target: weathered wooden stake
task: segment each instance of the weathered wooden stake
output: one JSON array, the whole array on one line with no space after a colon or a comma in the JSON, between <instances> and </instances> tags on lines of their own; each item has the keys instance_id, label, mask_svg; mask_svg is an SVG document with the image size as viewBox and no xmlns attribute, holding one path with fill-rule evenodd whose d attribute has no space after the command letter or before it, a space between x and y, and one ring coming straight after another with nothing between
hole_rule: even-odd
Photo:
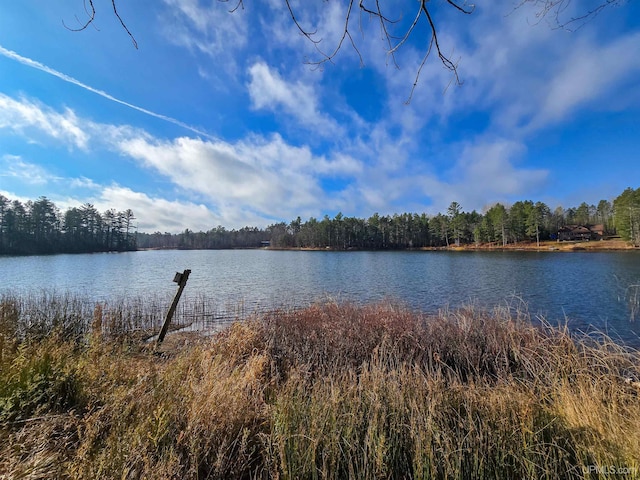
<instances>
[{"instance_id":1,"label":"weathered wooden stake","mask_svg":"<svg viewBox=\"0 0 640 480\"><path fill-rule=\"evenodd\" d=\"M186 285L191 270L187 269L182 273L176 272L173 281L178 283L179 287L177 292L170 307L168 311L162 328L157 340L156 346L159 346L162 341L163 341L168 329L171 320L175 312L178 303L184 289Z\"/></svg>"}]
</instances>

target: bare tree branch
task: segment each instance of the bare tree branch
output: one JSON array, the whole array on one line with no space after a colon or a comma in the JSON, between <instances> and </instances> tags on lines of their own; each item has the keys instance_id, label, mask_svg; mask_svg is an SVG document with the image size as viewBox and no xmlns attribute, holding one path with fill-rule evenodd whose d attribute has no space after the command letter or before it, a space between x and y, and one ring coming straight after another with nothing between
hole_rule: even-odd
<instances>
[{"instance_id":1,"label":"bare tree branch","mask_svg":"<svg viewBox=\"0 0 640 480\"><path fill-rule=\"evenodd\" d=\"M362 33L362 15L378 20L383 40L387 46L387 54L392 60L395 67L399 69L395 54L406 44L412 36L417 35L418 28L421 23L427 25L426 51L417 70L407 103L411 101L422 71L434 47L441 63L452 75L451 83L462 85L458 70L458 63L449 56L443 53L438 35L437 23L434 17L433 5L427 0L420 0L413 20L405 30L394 34L394 26L397 30L400 20L394 20L383 11L384 0L357 0L360 13L358 28ZM568 9L572 0L520 0L515 10L529 3L537 8L536 17L539 21L551 17L554 23L553 28L562 28L574 31L596 16L607 7L624 3L629 0L601 0L597 7L563 21L562 16ZM347 39L358 56L361 67L364 63L363 57L352 34L352 23L355 0L349 0L341 36L334 47L327 54L320 46L322 39L317 37L317 30L309 30L302 26L292 6L292 0L284 0L290 16L300 34L313 44L320 56L318 60L305 62L311 65L319 66L334 59L339 53ZM80 26L72 29L63 22L63 26L72 31L81 31L94 24L96 11L93 0L83 0L85 12L88 18L84 23L75 17ZM466 15L473 13L475 6L467 3L467 0L443 0L445 4ZM130 37L136 49L138 45L133 35L119 14L115 0L111 0L113 12L123 28ZM228 11L232 13L240 9L244 10L244 0L217 0L222 3L235 2L235 6Z\"/></svg>"},{"instance_id":2,"label":"bare tree branch","mask_svg":"<svg viewBox=\"0 0 640 480\"><path fill-rule=\"evenodd\" d=\"M432 40L436 47L437 52L440 59L443 64L448 70L452 71L456 78L456 83L461 84L458 76L457 67L449 58L442 53L439 43L436 28L428 9L427 8L426 4L428 0L422 0L422 9L425 15L428 20L432 33ZM463 10L460 10L466 13L470 13Z\"/></svg>"},{"instance_id":3,"label":"bare tree branch","mask_svg":"<svg viewBox=\"0 0 640 480\"><path fill-rule=\"evenodd\" d=\"M138 45L137 42L132 34L129 30L120 16L117 10L115 0L112 0L112 5L115 16L117 17L120 22L121 25L130 37L133 43L135 48L138 49Z\"/></svg>"},{"instance_id":4,"label":"bare tree branch","mask_svg":"<svg viewBox=\"0 0 640 480\"><path fill-rule=\"evenodd\" d=\"M532 4L538 9L535 15L538 23L544 19L548 20L552 19L551 23L552 28L563 29L570 31L575 31L594 18L606 8L615 5L621 5L628 0L603 0L594 8L585 11L577 16L573 16L565 20L561 17L565 13L571 4L572 0L521 0L516 9L520 8L526 4Z\"/></svg>"},{"instance_id":5,"label":"bare tree branch","mask_svg":"<svg viewBox=\"0 0 640 480\"><path fill-rule=\"evenodd\" d=\"M291 17L294 23L303 36L305 36L308 40L317 45L322 40L316 40L312 37L317 33L317 30L312 32L310 31L306 31L300 24L296 17L289 1L287 0L285 2L288 9Z\"/></svg>"},{"instance_id":6,"label":"bare tree branch","mask_svg":"<svg viewBox=\"0 0 640 480\"><path fill-rule=\"evenodd\" d=\"M237 2L236 6L229 10L230 13L234 13L239 9L240 9L244 10L244 5L243 0L237 0ZM218 0L219 2L223 3L227 3L230 1L228 0Z\"/></svg>"},{"instance_id":7,"label":"bare tree branch","mask_svg":"<svg viewBox=\"0 0 640 480\"><path fill-rule=\"evenodd\" d=\"M309 63L318 65L328 61L331 62L341 49L345 39L349 38L351 44L359 57L361 66L364 64L362 56L355 43L349 29L349 25L353 8L354 0L350 0L345 19L344 27L342 35L337 45L331 54L325 54L316 47L321 54L325 57L319 61L313 62L307 62ZM288 6L289 4L289 0L285 0ZM316 45L320 42L317 40Z\"/></svg>"},{"instance_id":8,"label":"bare tree branch","mask_svg":"<svg viewBox=\"0 0 640 480\"><path fill-rule=\"evenodd\" d=\"M460 5L455 2L451 0L446 0L448 4L449 4L461 12L467 14L472 14L475 9L475 5L473 4L467 6L466 2L462 5ZM426 2L423 2L423 6L424 4Z\"/></svg>"},{"instance_id":9,"label":"bare tree branch","mask_svg":"<svg viewBox=\"0 0 640 480\"><path fill-rule=\"evenodd\" d=\"M364 4L364 0L360 0L359 6L361 11L379 19L381 31L386 42L388 46L388 53L390 57L391 57L395 67L398 68L400 67L396 61L394 53L396 48L393 47L391 40L391 36L387 27L387 24L392 24L396 23L396 22L376 13L381 11L380 6L379 0L376 0L376 11L371 10L367 8Z\"/></svg>"},{"instance_id":10,"label":"bare tree branch","mask_svg":"<svg viewBox=\"0 0 640 480\"><path fill-rule=\"evenodd\" d=\"M88 25L94 25L96 14L96 10L94 5L93 0L88 0L89 8L87 8L87 0L84 0L84 4L85 12L88 17L87 21L84 23L80 22L76 16L76 20L81 24L79 28L71 28L67 26L63 20L62 22L64 27L72 31L80 31L84 30L90 26ZM130 37L135 48L138 49L138 45L135 38L121 17L117 9L116 0L111 0L113 12L116 17L119 21L122 27Z\"/></svg>"},{"instance_id":11,"label":"bare tree branch","mask_svg":"<svg viewBox=\"0 0 640 480\"><path fill-rule=\"evenodd\" d=\"M445 68L453 73L453 77L457 85L462 84L458 73L457 64L442 51L439 40L435 22L427 4L428 0L420 0L414 19L408 28L399 36L394 36L391 32L391 27L396 25L400 22L393 20L383 12L380 0L374 0L374 4L370 6L367 0L359 0L358 6L361 13L378 20L384 40L388 47L387 52L396 67L398 67L395 55L400 48L405 44L414 33L421 20L425 20L430 33L425 54L416 73L415 80L407 102L410 102L419 79L422 70L434 46L441 62ZM345 39L349 39L351 45L358 55L361 65L363 65L363 58L352 36L350 23L353 16L354 0L350 0L348 5L341 37L338 41L336 47L329 53L323 52L319 46L322 40L315 38L316 31L311 32L302 27L295 14L290 0L285 0L290 16L300 32L315 45L317 50L321 56L319 60L306 62L313 65L320 65L326 62L331 62L343 47ZM446 0L446 2L460 12L468 15L473 12L474 6L466 3L458 3L453 0Z\"/></svg>"},{"instance_id":12,"label":"bare tree branch","mask_svg":"<svg viewBox=\"0 0 640 480\"><path fill-rule=\"evenodd\" d=\"M405 104L409 104L411 101L415 90L418 84L420 74L426 62L426 61L430 54L434 43L434 37L432 36L430 40L428 48L426 54L425 54L417 71L414 82L410 91L409 97L405 102Z\"/></svg>"},{"instance_id":13,"label":"bare tree branch","mask_svg":"<svg viewBox=\"0 0 640 480\"><path fill-rule=\"evenodd\" d=\"M89 18L83 25L79 20L77 16L75 16L76 19L81 26L78 28L69 28L62 19L63 26L69 30L74 31L81 31L87 28L91 24L92 24L95 18L96 12L94 5L92 0L89 1L90 12L88 8L87 9L87 4L86 0L85 0L83 5L86 13Z\"/></svg>"}]
</instances>

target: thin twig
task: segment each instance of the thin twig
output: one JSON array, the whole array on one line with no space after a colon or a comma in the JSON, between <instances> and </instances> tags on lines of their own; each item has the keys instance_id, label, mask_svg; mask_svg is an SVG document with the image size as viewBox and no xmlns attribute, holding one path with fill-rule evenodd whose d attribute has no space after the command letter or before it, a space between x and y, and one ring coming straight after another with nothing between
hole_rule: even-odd
<instances>
[{"instance_id":1,"label":"thin twig","mask_svg":"<svg viewBox=\"0 0 640 480\"><path fill-rule=\"evenodd\" d=\"M85 30L94 21L96 12L93 4L93 0L88 0L91 11L90 13L87 8L87 4L86 0L84 2L84 8L89 18L86 23L82 24L79 28L71 28L67 26L63 19L62 22L64 27L71 31L76 31L74 32ZM81 23L77 16L75 16L76 20Z\"/></svg>"},{"instance_id":2,"label":"thin twig","mask_svg":"<svg viewBox=\"0 0 640 480\"><path fill-rule=\"evenodd\" d=\"M116 4L116 0L112 0L112 4L114 13L120 22L121 25L130 37L133 43L135 48L138 49L138 45L137 42L132 34L129 30L124 22L120 16L117 10Z\"/></svg>"},{"instance_id":3,"label":"thin twig","mask_svg":"<svg viewBox=\"0 0 640 480\"><path fill-rule=\"evenodd\" d=\"M289 11L290 15L296 26L303 36L304 36L310 41L315 44L319 44L321 40L316 40L312 38L318 31L309 32L304 29L300 24L296 17L292 8L289 0L285 0L286 5Z\"/></svg>"},{"instance_id":4,"label":"thin twig","mask_svg":"<svg viewBox=\"0 0 640 480\"><path fill-rule=\"evenodd\" d=\"M562 21L560 17L569 7L571 0L521 0L519 4L515 7L514 11L522 7L526 4L532 4L539 8L535 15L537 19L536 25L544 19L548 19L549 14L553 11L554 22L556 24L551 27L555 29L563 29L569 31L575 31L579 29L609 6L623 3L626 0L604 0L596 7L566 21ZM579 25L574 28L570 26L577 24Z\"/></svg>"},{"instance_id":5,"label":"thin twig","mask_svg":"<svg viewBox=\"0 0 640 480\"><path fill-rule=\"evenodd\" d=\"M96 16L96 11L93 0L88 0L89 7L87 9L87 0L84 0L84 8L88 18L86 22L82 24L76 15L76 19L81 25L77 28L72 28L66 25L66 23L62 19L63 26L69 30L74 32L83 31L91 25L95 26L94 23ZM135 48L138 49L138 44L135 38L121 17L117 9L116 0L111 0L113 12L123 28L130 37Z\"/></svg>"}]
</instances>

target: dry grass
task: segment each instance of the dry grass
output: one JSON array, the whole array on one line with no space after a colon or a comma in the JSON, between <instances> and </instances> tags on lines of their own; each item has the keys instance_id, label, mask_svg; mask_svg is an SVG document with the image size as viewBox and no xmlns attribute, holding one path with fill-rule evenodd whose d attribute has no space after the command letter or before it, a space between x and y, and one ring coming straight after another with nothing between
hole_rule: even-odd
<instances>
[{"instance_id":1,"label":"dry grass","mask_svg":"<svg viewBox=\"0 0 640 480\"><path fill-rule=\"evenodd\" d=\"M504 245L500 242L496 242L477 245L473 244L465 245L458 247L452 246L448 250L508 250L549 251L559 251L563 252L580 251L628 251L637 249L632 243L616 238L613 239L587 241L567 241L559 242L555 240L542 241L538 244L534 241L523 241Z\"/></svg>"},{"instance_id":2,"label":"dry grass","mask_svg":"<svg viewBox=\"0 0 640 480\"><path fill-rule=\"evenodd\" d=\"M59 328L45 334L16 337L16 325L22 324L14 302L0 302L0 478L291 478L531 478L605 478L617 468L615 478L640 478L640 365L640 355L605 340L599 343L572 338L567 331L534 327L525 314L504 310L485 312L470 308L426 316L394 304L362 305L324 303L297 311L276 311L235 324L219 334L157 355L133 339L107 336L94 310L78 312L93 329L74 337Z\"/></svg>"}]
</instances>

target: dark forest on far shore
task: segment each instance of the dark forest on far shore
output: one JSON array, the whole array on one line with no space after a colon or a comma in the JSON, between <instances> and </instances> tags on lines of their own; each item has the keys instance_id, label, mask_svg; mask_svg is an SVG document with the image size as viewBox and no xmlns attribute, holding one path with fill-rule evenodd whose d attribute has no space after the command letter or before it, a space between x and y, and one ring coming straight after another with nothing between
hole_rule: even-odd
<instances>
[{"instance_id":1,"label":"dark forest on far shore","mask_svg":"<svg viewBox=\"0 0 640 480\"><path fill-rule=\"evenodd\" d=\"M0 254L18 254L86 253L95 252L124 251L136 250L136 236L133 222L135 218L131 209L121 212L110 209L100 214L92 204L85 204L78 208L69 208L63 214L54 203L45 197L23 203L17 200L11 201L0 194Z\"/></svg>"},{"instance_id":2,"label":"dark forest on far shore","mask_svg":"<svg viewBox=\"0 0 640 480\"><path fill-rule=\"evenodd\" d=\"M448 247L454 245L475 245L491 243L497 246L523 242L534 242L555 239L564 232L581 230L599 238L616 235L640 247L640 189L628 188L612 201L602 200L595 206L584 202L574 208L557 207L553 211L543 202L519 201L509 206L498 203L480 213L476 211L466 212L458 202L451 202L446 212L431 216L424 213L407 213L388 215L373 214L368 219L344 216L340 213L331 218L326 214L322 219L310 218L304 221L299 217L289 223L283 222L272 224L265 228L247 227L229 230L222 226L198 232L187 229L179 234L136 232L135 217L132 210L118 211L111 209L100 214L92 204L69 208L63 213L46 197L24 203L0 195L0 254L33 254L126 251L151 248L180 249L216 249L272 247L277 248L327 248L340 250L359 249L399 249Z\"/></svg>"},{"instance_id":3,"label":"dark forest on far shore","mask_svg":"<svg viewBox=\"0 0 640 480\"><path fill-rule=\"evenodd\" d=\"M598 237L617 235L640 246L640 188L635 190L628 188L613 201L602 200L595 206L584 202L577 207L565 209L561 207L552 210L543 202L519 201L509 207L498 203L481 213L475 211L465 212L457 202L452 202L446 212L431 216L426 214L408 213L389 215L374 214L367 219L343 216L340 212L333 219L326 215L321 219L311 218L304 222L300 217L288 223L282 222L273 224L262 230L253 226L229 231L222 225L205 232L195 232L188 229L178 234L162 233L138 233L137 240L139 248L213 249L242 248L255 248L268 245L274 248L327 248L340 250L357 249L405 249L493 243L499 246L521 242L556 239L560 231L569 227L591 227Z\"/></svg>"}]
</instances>

